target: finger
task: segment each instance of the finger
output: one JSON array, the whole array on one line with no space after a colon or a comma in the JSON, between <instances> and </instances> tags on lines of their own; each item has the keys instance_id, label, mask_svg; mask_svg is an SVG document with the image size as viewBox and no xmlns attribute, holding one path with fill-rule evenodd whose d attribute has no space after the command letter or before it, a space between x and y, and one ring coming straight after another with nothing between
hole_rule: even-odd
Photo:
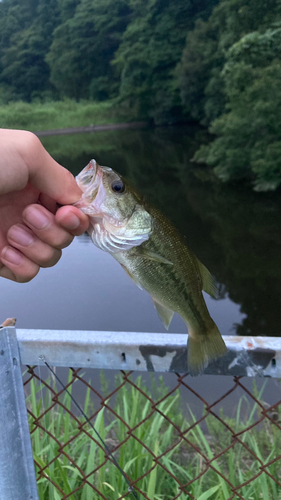
<instances>
[{"instance_id":1,"label":"finger","mask_svg":"<svg viewBox=\"0 0 281 500\"><path fill-rule=\"evenodd\" d=\"M37 204L33 204L28 206L23 212L23 221L32 231L39 239L51 246L60 249L67 247L73 240L73 235L72 235L58 224L55 219L55 216L42 206Z\"/></svg>"},{"instance_id":2,"label":"finger","mask_svg":"<svg viewBox=\"0 0 281 500\"><path fill-rule=\"evenodd\" d=\"M22 159L23 159L25 166L28 170L28 175L29 181L41 192L47 195L59 203L64 204L72 204L79 200L82 194L81 190L78 186L73 175L53 159L45 149L36 135L26 131L17 131L15 134L16 145Z\"/></svg>"},{"instance_id":3,"label":"finger","mask_svg":"<svg viewBox=\"0 0 281 500\"><path fill-rule=\"evenodd\" d=\"M78 236L82 234L88 229L89 225L89 217L76 207L70 206L66 206L59 208L55 216L56 221L63 227L68 231L75 236Z\"/></svg>"},{"instance_id":4,"label":"finger","mask_svg":"<svg viewBox=\"0 0 281 500\"><path fill-rule=\"evenodd\" d=\"M3 194L24 189L29 181L38 191L44 193L57 202L63 204L72 204L79 200L82 194L81 190L78 186L73 175L53 159L45 149L36 135L30 132L21 130L10 130L1 129L0 145L1 153L1 162L0 175L0 193Z\"/></svg>"},{"instance_id":5,"label":"finger","mask_svg":"<svg viewBox=\"0 0 281 500\"><path fill-rule=\"evenodd\" d=\"M37 264L41 267L49 267L53 266L58 262L60 258L62 253L60 249L53 247L39 239L28 227L22 224L14 224L9 230L7 234L7 239L11 246L17 249L29 259Z\"/></svg>"},{"instance_id":6,"label":"finger","mask_svg":"<svg viewBox=\"0 0 281 500\"><path fill-rule=\"evenodd\" d=\"M9 246L5 246L2 250L1 255L1 261L3 265L0 269L0 276L10 280L15 281L21 283L27 282L34 278L38 273L40 269L38 265L31 261L17 250Z\"/></svg>"},{"instance_id":7,"label":"finger","mask_svg":"<svg viewBox=\"0 0 281 500\"><path fill-rule=\"evenodd\" d=\"M57 203L53 199L46 195L42 193L41 193L39 197L39 203L45 207L48 211L54 214L56 213L57 209Z\"/></svg>"}]
</instances>

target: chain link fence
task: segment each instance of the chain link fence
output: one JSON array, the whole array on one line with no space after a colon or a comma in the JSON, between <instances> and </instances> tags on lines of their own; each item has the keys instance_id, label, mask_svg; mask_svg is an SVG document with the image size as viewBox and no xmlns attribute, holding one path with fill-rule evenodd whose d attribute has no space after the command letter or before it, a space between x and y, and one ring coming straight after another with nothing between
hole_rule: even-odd
<instances>
[{"instance_id":1,"label":"chain link fence","mask_svg":"<svg viewBox=\"0 0 281 500\"><path fill-rule=\"evenodd\" d=\"M281 351L279 338L225 338L228 349L228 356L207 368L210 377L192 378L182 370L186 365L186 336L108 332L69 332L18 330L7 328L0 334L0 385L1 399L6 398L0 409L1 428L0 439L0 499L39 500L118 500L125 498L156 500L192 499L197 500L260 500L281 500L281 414L280 369ZM27 411L37 486L31 482L34 476L29 436L24 420L23 408ZM23 378L25 401L21 402L20 385L18 375L20 363L26 367ZM275 384L270 396L266 379L257 379L256 375L272 376ZM219 390L206 395L206 386L210 379L219 385ZM211 377L211 374L228 375L228 388L218 382L226 377ZM99 380L89 368L101 368ZM170 371L168 384L159 373ZM72 400L73 395L82 408L82 414ZM109 368L117 370L112 380ZM64 387L59 386L62 378Z\"/></svg>"},{"instance_id":2,"label":"chain link fence","mask_svg":"<svg viewBox=\"0 0 281 500\"><path fill-rule=\"evenodd\" d=\"M105 374L102 381L102 388L97 390L94 382L88 382L82 369L71 369L66 387L70 393L76 384L75 393L83 397L83 406L88 418L98 431L123 470L140 499L221 499L281 499L281 431L280 420L281 400L270 406L264 402L263 389L250 391L245 386L241 377L234 377L232 387L216 401L207 401L191 387L189 375L174 374L174 386L169 388L159 379L154 379L147 385L135 373L122 371L115 378L115 388L109 389ZM57 388L54 380L44 380L36 367L27 367L28 379L24 382L28 393L27 404L40 498L79 499L120 499L133 496L119 471L86 420L78 414L65 391ZM189 400L191 392L204 407L201 416L195 416L191 410L183 414L181 400ZM243 392L233 416L226 416L221 405L227 400L231 407L234 391ZM39 398L34 405L36 393Z\"/></svg>"}]
</instances>

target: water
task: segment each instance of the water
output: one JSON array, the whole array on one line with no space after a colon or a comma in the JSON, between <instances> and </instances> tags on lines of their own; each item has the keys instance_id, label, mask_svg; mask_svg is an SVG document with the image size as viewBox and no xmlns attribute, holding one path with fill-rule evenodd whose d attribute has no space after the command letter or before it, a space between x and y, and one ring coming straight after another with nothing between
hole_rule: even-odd
<instances>
[{"instance_id":1,"label":"water","mask_svg":"<svg viewBox=\"0 0 281 500\"><path fill-rule=\"evenodd\" d=\"M205 132L187 128L168 127L151 130L127 130L42 138L43 144L54 158L72 171L75 176L93 157L102 165L109 165L124 175L157 206L168 216L185 236L189 246L214 275L220 290L219 300L214 300L205 294L207 305L222 334L280 336L281 310L281 242L280 193L270 194L253 193L250 189L238 184L227 186L215 181L209 169L194 165L190 160L200 144L207 140ZM113 258L96 248L85 235L74 240L71 246L64 250L62 258L56 267L41 270L38 276L29 283L19 285L4 279L0 280L1 303L0 308L1 318L16 316L18 328L69 329L163 332L164 328L157 316L150 297L145 291L139 290ZM218 398L234 384L231 377L204 377L189 379L188 383L205 398L212 401ZM278 382L273 380L268 385L266 400L272 404L281 395ZM187 328L179 316L175 315L169 331L187 334ZM225 404L230 415L234 412L240 393L236 391ZM201 406L191 394L185 400L199 415ZM165 383L174 386L177 380L173 374L165 374ZM88 370L88 377L97 382L97 370ZM253 381L244 379L245 385L250 388ZM113 372L110 379L113 385Z\"/></svg>"},{"instance_id":2,"label":"water","mask_svg":"<svg viewBox=\"0 0 281 500\"><path fill-rule=\"evenodd\" d=\"M187 243L214 275L220 290L219 300L214 300L205 294L207 305L222 334L257 335L279 336L281 320L281 244L280 193L270 194L254 193L249 189L238 184L229 186L213 181L211 171L190 162L195 150L207 139L204 132L185 127L169 127L152 130L125 130L43 138L42 143L57 160L76 174L93 158L103 165L109 165L125 176L172 220L186 238ZM0 308L1 318L16 315L18 328L42 328L162 332L163 327L146 292L138 289L113 258L93 246L88 237L84 236L76 239L70 247L64 250L62 259L55 268L41 270L39 274L32 282L20 285L4 280L0 280L1 304ZM179 316L175 315L170 328L171 332L186 333L185 325Z\"/></svg>"}]
</instances>

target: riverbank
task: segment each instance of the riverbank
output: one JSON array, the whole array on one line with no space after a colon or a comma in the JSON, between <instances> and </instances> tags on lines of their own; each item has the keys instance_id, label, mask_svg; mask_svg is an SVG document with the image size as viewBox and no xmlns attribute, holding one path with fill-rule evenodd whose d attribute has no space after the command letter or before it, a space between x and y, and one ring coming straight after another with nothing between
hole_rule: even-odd
<instances>
[{"instance_id":1,"label":"riverbank","mask_svg":"<svg viewBox=\"0 0 281 500\"><path fill-rule=\"evenodd\" d=\"M140 128L144 128L149 126L149 121L138 121L136 122L116 123L101 125L94 125L87 127L76 127L59 129L47 130L36 131L34 132L38 137L42 137L58 135L66 135L84 133L90 132L105 131Z\"/></svg>"},{"instance_id":2,"label":"riverbank","mask_svg":"<svg viewBox=\"0 0 281 500\"><path fill-rule=\"evenodd\" d=\"M145 121L146 117L138 114L136 110L118 104L114 101L99 102L87 101L77 102L73 100L65 100L61 101L53 101L45 103L35 102L31 103L21 102L12 102L6 105L0 107L0 128L26 129L34 132L38 135L46 135L63 134L92 131L97 130L110 130L118 125L118 128L132 127L136 126L137 120Z\"/></svg>"}]
</instances>

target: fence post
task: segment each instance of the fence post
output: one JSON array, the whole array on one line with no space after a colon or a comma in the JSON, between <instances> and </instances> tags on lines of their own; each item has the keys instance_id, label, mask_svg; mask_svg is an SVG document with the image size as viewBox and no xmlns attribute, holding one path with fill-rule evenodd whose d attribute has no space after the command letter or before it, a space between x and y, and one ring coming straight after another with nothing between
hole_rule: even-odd
<instances>
[{"instance_id":1,"label":"fence post","mask_svg":"<svg viewBox=\"0 0 281 500\"><path fill-rule=\"evenodd\" d=\"M10 327L0 329L0 500L38 500L38 495L27 415L20 364L19 352L15 328Z\"/></svg>"}]
</instances>

